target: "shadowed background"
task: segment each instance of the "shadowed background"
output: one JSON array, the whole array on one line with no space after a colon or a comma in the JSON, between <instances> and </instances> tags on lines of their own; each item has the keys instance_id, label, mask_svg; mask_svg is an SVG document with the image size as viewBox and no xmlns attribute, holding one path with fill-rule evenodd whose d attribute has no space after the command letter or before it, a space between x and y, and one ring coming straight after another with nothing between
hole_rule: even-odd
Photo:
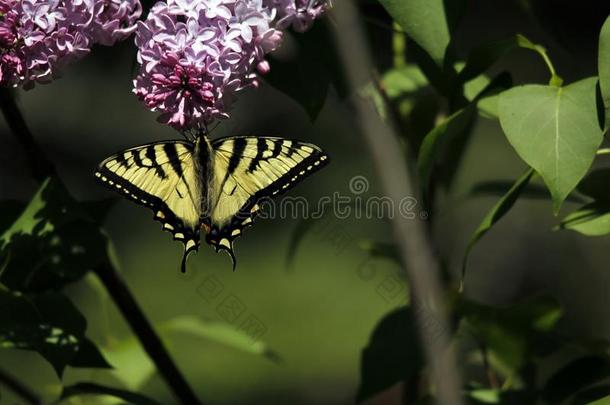
<instances>
[{"instance_id":1,"label":"shadowed background","mask_svg":"<svg viewBox=\"0 0 610 405\"><path fill-rule=\"evenodd\" d=\"M386 313L405 302L407 290L399 267L391 261L371 257L360 247L363 241L390 242L389 226L383 219L339 219L329 214L306 230L297 219L260 220L236 243L237 271L232 273L230 259L203 244L198 254L190 256L187 275L178 272L182 246L161 230L150 211L121 199L109 213L105 227L113 242L119 267L147 315L160 330L177 362L202 400L216 404L276 403L331 404L353 403L359 380L359 355L376 323ZM470 261L465 294L484 303L507 304L539 290L551 291L565 307L561 328L564 333L601 338L610 335L607 299L610 277L604 264L609 254L607 237L587 239L574 233L551 231L559 219L552 216L548 195L523 200L476 246ZM131 92L135 51L130 41L113 48L96 48L87 58L68 69L61 80L19 94L21 107L35 135L56 165L71 192L80 200L115 196L93 181L91 173L97 162L124 148L154 141L177 138L181 135L157 122ZM305 196L313 207L320 198L337 192L350 197L349 182L354 176L365 176L371 186L365 196L376 196L376 181L363 139L355 126L348 103L331 90L314 124L298 103L266 84L260 90L243 92L230 118L213 131L213 137L243 134L268 135L299 139L318 144L331 155L333 163L290 192L291 196ZM472 1L455 39L461 56L483 37L503 39L519 31L547 47L557 69L567 82L595 74L596 35L610 10L595 0L579 1L577 7L566 1L534 1L529 15L513 1ZM494 121L480 118L450 192L440 195L435 230L438 248L452 274L457 275L467 239L498 196L472 195L473 186L489 180L513 181L526 169ZM166 404L173 401L162 380L151 372L151 366L112 303L92 277L70 286L68 292L89 320L88 336L104 349L117 372L67 369L65 382L93 379L142 391ZM254 318L260 327L256 336L282 357L278 362L183 333L170 332L172 319L187 315L228 322L238 329ZM22 152L2 121L0 125L0 197L28 200L37 187L30 178ZM48 399L55 397L61 388L52 368L37 354L23 351L1 350L0 364ZM362 8L381 70L390 63L390 31L380 26L390 21L373 2L363 2ZM493 70L510 70L516 82L546 82L547 72L540 60L523 50L504 60ZM290 264L287 255L296 231L302 239ZM14 403L10 393L3 391L0 403ZM227 316L227 304L237 308L236 317ZM562 212L568 212L577 206L568 202Z\"/></svg>"}]
</instances>

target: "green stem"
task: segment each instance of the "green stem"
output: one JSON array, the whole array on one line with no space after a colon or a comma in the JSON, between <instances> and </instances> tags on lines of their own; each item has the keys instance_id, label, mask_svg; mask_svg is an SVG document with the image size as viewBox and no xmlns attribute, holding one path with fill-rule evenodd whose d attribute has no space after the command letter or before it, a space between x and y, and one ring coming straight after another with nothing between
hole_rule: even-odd
<instances>
[{"instance_id":1,"label":"green stem","mask_svg":"<svg viewBox=\"0 0 610 405\"><path fill-rule=\"evenodd\" d=\"M112 266L106 265L98 268L95 272L114 301L127 322L154 363L167 384L182 404L195 405L201 404L173 361L158 335L157 335L124 281ZM56 173L53 165L44 152L37 144L24 119L16 103L12 93L8 88L0 87L0 107L14 136L26 151L34 177L40 182Z\"/></svg>"},{"instance_id":2,"label":"green stem","mask_svg":"<svg viewBox=\"0 0 610 405\"><path fill-rule=\"evenodd\" d=\"M605 155L610 154L610 148L602 148L598 150L597 149L596 155Z\"/></svg>"},{"instance_id":3,"label":"green stem","mask_svg":"<svg viewBox=\"0 0 610 405\"><path fill-rule=\"evenodd\" d=\"M563 79L558 75L554 66L546 50L543 46L534 43L524 36L519 33L516 37L518 46L527 49L534 51L540 55L546 64L551 76L549 83L549 85L557 87L561 87L563 84Z\"/></svg>"}]
</instances>

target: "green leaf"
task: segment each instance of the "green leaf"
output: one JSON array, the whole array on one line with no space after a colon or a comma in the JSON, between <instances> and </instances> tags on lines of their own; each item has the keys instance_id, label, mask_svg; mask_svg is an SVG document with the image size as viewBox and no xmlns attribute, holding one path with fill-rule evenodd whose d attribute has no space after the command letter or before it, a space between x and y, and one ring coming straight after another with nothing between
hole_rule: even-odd
<instances>
[{"instance_id":1,"label":"green leaf","mask_svg":"<svg viewBox=\"0 0 610 405\"><path fill-rule=\"evenodd\" d=\"M379 0L384 7L396 22L404 29L406 33L428 53L438 66L443 66L445 55L451 39L451 31L457 19L457 13L464 9L464 1L451 1L450 7L446 7L446 0Z\"/></svg>"},{"instance_id":2,"label":"green leaf","mask_svg":"<svg viewBox=\"0 0 610 405\"><path fill-rule=\"evenodd\" d=\"M115 388L105 386L94 383L83 382L64 387L59 402L77 396L86 396L97 395L112 396L127 402L127 403L137 405L160 405L160 403L150 398L146 397L141 394Z\"/></svg>"},{"instance_id":3,"label":"green leaf","mask_svg":"<svg viewBox=\"0 0 610 405\"><path fill-rule=\"evenodd\" d=\"M529 169L518 179L508 191L494 206L487 214L481 223L471 237L465 252L462 265L462 277L460 290L462 289L466 271L468 259L471 251L477 242L511 209L535 173L533 169Z\"/></svg>"},{"instance_id":4,"label":"green leaf","mask_svg":"<svg viewBox=\"0 0 610 405\"><path fill-rule=\"evenodd\" d=\"M472 335L506 367L517 373L526 362L532 360L533 356L544 353L553 347L549 342L549 337L562 315L561 308L556 300L547 296L539 296L505 308L492 307L464 299L459 302L458 311L463 320L462 326L464 330Z\"/></svg>"},{"instance_id":5,"label":"green leaf","mask_svg":"<svg viewBox=\"0 0 610 405\"><path fill-rule=\"evenodd\" d=\"M0 281L11 289L24 292L41 291L59 288L68 283L78 280L87 272L107 259L106 250L107 240L100 230L98 225L88 214L70 195L61 183L55 179L48 179L42 185L20 216L14 222L0 237L0 257L7 258L6 267L0 275Z\"/></svg>"},{"instance_id":6,"label":"green leaf","mask_svg":"<svg viewBox=\"0 0 610 405\"><path fill-rule=\"evenodd\" d=\"M237 350L251 354L265 357L275 361L280 361L281 357L276 352L272 350L262 341L258 340L256 336L252 336L247 328L247 325L242 325L242 328L237 328L232 325L222 322L204 320L193 316L180 316L169 321L162 325L161 329L167 333L172 332L186 333L233 348Z\"/></svg>"},{"instance_id":7,"label":"green leaf","mask_svg":"<svg viewBox=\"0 0 610 405\"><path fill-rule=\"evenodd\" d=\"M575 231L587 236L602 236L610 234L610 202L606 201L598 201L587 204L566 216L560 223L558 229L566 229Z\"/></svg>"},{"instance_id":8,"label":"green leaf","mask_svg":"<svg viewBox=\"0 0 610 405\"><path fill-rule=\"evenodd\" d=\"M304 108L312 122L316 119L324 104L329 90L332 83L340 97L345 97L348 92L338 52L335 47L330 25L325 20L314 24L306 34L295 33L292 37L297 48L296 52L281 59L275 55L271 55L271 71L264 77L267 82L296 101Z\"/></svg>"},{"instance_id":9,"label":"green leaf","mask_svg":"<svg viewBox=\"0 0 610 405\"><path fill-rule=\"evenodd\" d=\"M48 292L38 295L25 295L10 291L4 287L0 286L0 347L33 350L41 354L53 367L60 378L67 364L79 367L95 367L106 368L108 364L93 345L85 336L86 320L67 298L58 293Z\"/></svg>"},{"instance_id":10,"label":"green leaf","mask_svg":"<svg viewBox=\"0 0 610 405\"><path fill-rule=\"evenodd\" d=\"M527 85L513 88L501 94L499 103L500 123L509 141L523 160L540 174L551 192L554 212L558 212L564 200L584 176L590 167L595 157L597 149L602 142L603 134L598 121L596 101L596 78L589 78L564 87L559 87L536 85Z\"/></svg>"},{"instance_id":11,"label":"green leaf","mask_svg":"<svg viewBox=\"0 0 610 405\"><path fill-rule=\"evenodd\" d=\"M605 114L604 115L604 129L607 130L610 128L610 17L608 17L601 30L599 41L598 68L599 78L599 85L604 107Z\"/></svg>"},{"instance_id":12,"label":"green leaf","mask_svg":"<svg viewBox=\"0 0 610 405\"><path fill-rule=\"evenodd\" d=\"M415 316L411 308L403 308L393 311L385 316L375 328L368 344L362 351L361 364L361 377L360 384L357 394L357 402L361 402L381 392L399 382L404 381L417 375L423 367L424 361L415 323Z\"/></svg>"},{"instance_id":13,"label":"green leaf","mask_svg":"<svg viewBox=\"0 0 610 405\"><path fill-rule=\"evenodd\" d=\"M607 379L610 374L610 357L599 355L594 355L576 359L570 362L551 377L545 385L543 391L543 398L550 403L560 403L579 391L596 383Z\"/></svg>"}]
</instances>

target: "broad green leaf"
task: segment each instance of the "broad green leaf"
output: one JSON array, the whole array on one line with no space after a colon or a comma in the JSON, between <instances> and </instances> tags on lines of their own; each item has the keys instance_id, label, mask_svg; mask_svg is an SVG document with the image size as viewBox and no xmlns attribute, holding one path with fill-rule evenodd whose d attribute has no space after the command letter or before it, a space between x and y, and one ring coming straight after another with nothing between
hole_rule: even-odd
<instances>
[{"instance_id":1,"label":"broad green leaf","mask_svg":"<svg viewBox=\"0 0 610 405\"><path fill-rule=\"evenodd\" d=\"M610 358L605 355L593 355L591 356L583 357L572 361L555 373L546 383L543 390L543 397L548 403L557 404L562 402L583 389L591 386L596 383L606 380L610 374Z\"/></svg>"},{"instance_id":2,"label":"broad green leaf","mask_svg":"<svg viewBox=\"0 0 610 405\"><path fill-rule=\"evenodd\" d=\"M610 234L610 202L596 201L580 208L566 216L561 222L558 227L560 229L566 229L575 231L587 236L602 236Z\"/></svg>"},{"instance_id":3,"label":"broad green leaf","mask_svg":"<svg viewBox=\"0 0 610 405\"><path fill-rule=\"evenodd\" d=\"M535 172L533 169L530 169L518 179L508 191L494 206L487 214L481 223L471 237L466 249L462 265L462 277L460 290L462 289L469 256L471 251L477 242L510 210L520 196L523 191L530 181Z\"/></svg>"},{"instance_id":4,"label":"broad green leaf","mask_svg":"<svg viewBox=\"0 0 610 405\"><path fill-rule=\"evenodd\" d=\"M41 354L53 367L60 378L66 366L108 368L108 364L95 347L85 336L86 320L67 298L58 293L49 292L38 295L26 295L10 291L0 285L0 347L33 350Z\"/></svg>"},{"instance_id":5,"label":"broad green leaf","mask_svg":"<svg viewBox=\"0 0 610 405\"><path fill-rule=\"evenodd\" d=\"M111 396L122 400L134 405L160 405L160 403L150 398L146 397L141 394L111 387L104 386L96 383L83 382L64 387L59 402L78 396Z\"/></svg>"},{"instance_id":6,"label":"broad green leaf","mask_svg":"<svg viewBox=\"0 0 610 405\"><path fill-rule=\"evenodd\" d=\"M296 101L305 109L311 121L315 121L325 102L331 83L340 97L345 97L348 92L340 60L334 42L330 24L325 21L321 21L313 25L306 34L296 33L292 36L297 47L296 52L288 57L282 59L272 54L271 71L264 77L267 82ZM288 33L284 35L292 35Z\"/></svg>"},{"instance_id":7,"label":"broad green leaf","mask_svg":"<svg viewBox=\"0 0 610 405\"><path fill-rule=\"evenodd\" d=\"M399 382L404 381L417 375L421 370L424 364L423 354L420 344L415 322L415 316L411 308L402 308L394 311L385 316L375 328L368 344L362 351L361 362L361 376L360 385L356 397L358 403L372 397Z\"/></svg>"},{"instance_id":8,"label":"broad green leaf","mask_svg":"<svg viewBox=\"0 0 610 405\"><path fill-rule=\"evenodd\" d=\"M172 319L160 327L166 333L173 332L186 333L233 348L234 349L247 353L266 357L274 361L280 361L281 359L279 355L268 347L263 341L258 340L256 336L252 336L249 332L247 325L242 325L242 328L237 328L227 323L215 321L208 321L192 316L183 316Z\"/></svg>"},{"instance_id":9,"label":"broad green leaf","mask_svg":"<svg viewBox=\"0 0 610 405\"><path fill-rule=\"evenodd\" d=\"M464 7L461 1L451 3L459 3L447 8L445 0L379 0L384 7L396 22L404 29L406 33L428 53L438 66L443 66L445 55L451 39L451 31L453 23L456 18L450 14L463 9Z\"/></svg>"},{"instance_id":10,"label":"broad green leaf","mask_svg":"<svg viewBox=\"0 0 610 405\"><path fill-rule=\"evenodd\" d=\"M106 259L107 240L97 224L80 204L75 201L61 183L55 179L48 179L41 186L23 212L0 237L0 257L7 258L6 267L0 275L0 281L8 287L22 292L43 291L53 288L59 288L68 283L80 279L87 271L92 269Z\"/></svg>"},{"instance_id":11,"label":"broad green leaf","mask_svg":"<svg viewBox=\"0 0 610 405\"><path fill-rule=\"evenodd\" d=\"M607 131L610 127L610 17L608 17L601 30L599 41L598 66L599 85L605 111L604 118L604 127Z\"/></svg>"},{"instance_id":12,"label":"broad green leaf","mask_svg":"<svg viewBox=\"0 0 610 405\"><path fill-rule=\"evenodd\" d=\"M535 356L545 353L554 347L547 340L562 315L561 308L556 300L547 296L541 296L523 301L512 306L503 308L493 307L462 299L458 306L458 312L462 317L462 327L464 331L469 333L506 367L516 373L524 364Z\"/></svg>"},{"instance_id":13,"label":"broad green leaf","mask_svg":"<svg viewBox=\"0 0 610 405\"><path fill-rule=\"evenodd\" d=\"M584 176L590 167L595 157L597 149L602 142L603 134L598 121L596 102L596 78L589 78L564 87L528 85L513 88L501 94L499 103L500 123L509 141L523 160L540 174L551 192L554 212L558 212L564 200Z\"/></svg>"}]
</instances>

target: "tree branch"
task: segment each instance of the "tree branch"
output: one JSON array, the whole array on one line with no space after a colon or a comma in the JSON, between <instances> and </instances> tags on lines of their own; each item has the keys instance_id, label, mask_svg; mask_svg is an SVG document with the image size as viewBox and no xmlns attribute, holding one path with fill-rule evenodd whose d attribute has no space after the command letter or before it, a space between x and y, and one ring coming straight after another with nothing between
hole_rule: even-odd
<instances>
[{"instance_id":1,"label":"tree branch","mask_svg":"<svg viewBox=\"0 0 610 405\"><path fill-rule=\"evenodd\" d=\"M111 265L107 264L99 268L95 271L134 333L156 366L159 372L175 395L183 404L194 405L201 404L173 361L158 335L157 335L125 283L120 276ZM12 93L9 89L0 86L0 107L13 134L26 152L33 175L37 181L41 182L48 177L56 174L54 166L36 142L25 122Z\"/></svg>"},{"instance_id":2,"label":"tree branch","mask_svg":"<svg viewBox=\"0 0 610 405\"><path fill-rule=\"evenodd\" d=\"M0 384L4 385L20 397L29 404L34 405L42 405L42 400L31 390L11 375L0 369Z\"/></svg>"},{"instance_id":3,"label":"tree branch","mask_svg":"<svg viewBox=\"0 0 610 405\"><path fill-rule=\"evenodd\" d=\"M431 368L432 383L436 388L437 403L459 405L463 403L461 393L461 382L450 341L450 329L445 310L439 278L440 266L435 255L428 229L420 218L408 219L396 214L392 220L394 239L410 281L414 295L412 302L417 315L418 327L428 362ZM414 181L413 171L406 161L395 129L382 121L370 103L360 98L354 101L356 110L354 116L358 121L369 147L384 193L398 206L405 197L418 197L418 189ZM348 81L355 92L365 83L370 82L373 69L366 38L353 1L336 2L334 11L338 27L333 30Z\"/></svg>"},{"instance_id":4,"label":"tree branch","mask_svg":"<svg viewBox=\"0 0 610 405\"><path fill-rule=\"evenodd\" d=\"M184 377L180 372L160 339L145 316L123 279L109 263L98 268L94 271L103 284L134 333L138 338L143 347L156 366L160 374L171 388L174 394L183 404L194 405L201 404Z\"/></svg>"}]
</instances>

